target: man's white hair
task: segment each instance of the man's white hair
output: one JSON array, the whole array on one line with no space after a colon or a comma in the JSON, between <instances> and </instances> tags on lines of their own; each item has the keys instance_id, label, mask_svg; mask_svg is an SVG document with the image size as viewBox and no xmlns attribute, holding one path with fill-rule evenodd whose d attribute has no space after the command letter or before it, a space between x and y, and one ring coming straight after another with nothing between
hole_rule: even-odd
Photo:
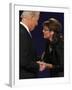
<instances>
[{"instance_id":1,"label":"man's white hair","mask_svg":"<svg viewBox=\"0 0 72 90\"><path fill-rule=\"evenodd\" d=\"M36 11L23 11L21 15L21 18L32 16L39 16L40 14L40 12Z\"/></svg>"}]
</instances>

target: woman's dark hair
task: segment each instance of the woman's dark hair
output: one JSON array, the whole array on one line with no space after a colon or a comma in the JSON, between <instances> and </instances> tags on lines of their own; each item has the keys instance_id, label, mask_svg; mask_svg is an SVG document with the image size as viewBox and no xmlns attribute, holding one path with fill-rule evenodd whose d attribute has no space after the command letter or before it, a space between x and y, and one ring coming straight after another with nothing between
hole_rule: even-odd
<instances>
[{"instance_id":1,"label":"woman's dark hair","mask_svg":"<svg viewBox=\"0 0 72 90\"><path fill-rule=\"evenodd\" d=\"M50 18L49 20L44 22L43 25L43 26L47 26L48 27L50 31L59 32L61 31L62 26L60 22L56 19L54 18Z\"/></svg>"},{"instance_id":2,"label":"woman's dark hair","mask_svg":"<svg viewBox=\"0 0 72 90\"><path fill-rule=\"evenodd\" d=\"M56 38L60 37L60 35L62 27L61 23L56 19L54 18L50 18L50 19L46 21L43 23L43 27L46 26L48 27L49 31L54 31L54 34L53 39L58 39Z\"/></svg>"}]
</instances>

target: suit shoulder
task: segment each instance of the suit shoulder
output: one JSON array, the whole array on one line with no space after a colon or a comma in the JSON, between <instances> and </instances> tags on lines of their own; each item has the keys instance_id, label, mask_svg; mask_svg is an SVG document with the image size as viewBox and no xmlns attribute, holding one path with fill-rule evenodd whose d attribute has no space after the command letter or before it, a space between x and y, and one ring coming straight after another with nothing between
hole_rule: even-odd
<instances>
[{"instance_id":1,"label":"suit shoulder","mask_svg":"<svg viewBox=\"0 0 72 90\"><path fill-rule=\"evenodd\" d=\"M22 33L26 33L26 28L22 25L20 23L19 27L19 31Z\"/></svg>"}]
</instances>

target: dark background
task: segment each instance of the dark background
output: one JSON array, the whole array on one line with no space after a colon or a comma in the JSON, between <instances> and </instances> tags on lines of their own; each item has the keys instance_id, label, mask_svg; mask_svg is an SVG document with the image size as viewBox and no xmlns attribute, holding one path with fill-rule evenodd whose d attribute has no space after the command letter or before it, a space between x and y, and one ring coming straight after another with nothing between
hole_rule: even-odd
<instances>
[{"instance_id":1,"label":"dark background","mask_svg":"<svg viewBox=\"0 0 72 90\"><path fill-rule=\"evenodd\" d=\"M41 55L43 52L45 48L45 40L43 39L43 35L42 31L43 27L42 26L43 22L49 19L50 18L54 18L58 20L59 20L62 25L62 28L61 33L64 37L64 13L58 12L59 13L55 12L40 12L40 16L39 20L38 25L35 29L35 30L30 33L32 33L33 43L36 50L38 56L42 56ZM21 15L22 11L20 11L19 13L19 17Z\"/></svg>"}]
</instances>

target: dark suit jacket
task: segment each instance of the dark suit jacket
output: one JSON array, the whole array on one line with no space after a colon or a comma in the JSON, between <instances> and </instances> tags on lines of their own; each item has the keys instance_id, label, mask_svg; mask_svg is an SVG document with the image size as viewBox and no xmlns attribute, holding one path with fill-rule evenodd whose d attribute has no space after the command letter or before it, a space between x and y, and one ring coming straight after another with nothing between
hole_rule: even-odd
<instances>
[{"instance_id":1,"label":"dark suit jacket","mask_svg":"<svg viewBox=\"0 0 72 90\"><path fill-rule=\"evenodd\" d=\"M22 79L35 78L36 78L36 75L39 70L39 66L36 62L36 56L32 43L32 39L26 29L26 27L25 29L23 25L22 27L21 23L19 29L20 29L19 34L19 78Z\"/></svg>"},{"instance_id":2,"label":"dark suit jacket","mask_svg":"<svg viewBox=\"0 0 72 90\"><path fill-rule=\"evenodd\" d=\"M50 41L47 41L46 46L45 55L44 56L44 60L46 63L50 63L54 65L54 67L50 72L50 73L52 77L56 77L61 76L59 77L64 76L64 46L63 41L59 38L58 40L50 43Z\"/></svg>"}]
</instances>

